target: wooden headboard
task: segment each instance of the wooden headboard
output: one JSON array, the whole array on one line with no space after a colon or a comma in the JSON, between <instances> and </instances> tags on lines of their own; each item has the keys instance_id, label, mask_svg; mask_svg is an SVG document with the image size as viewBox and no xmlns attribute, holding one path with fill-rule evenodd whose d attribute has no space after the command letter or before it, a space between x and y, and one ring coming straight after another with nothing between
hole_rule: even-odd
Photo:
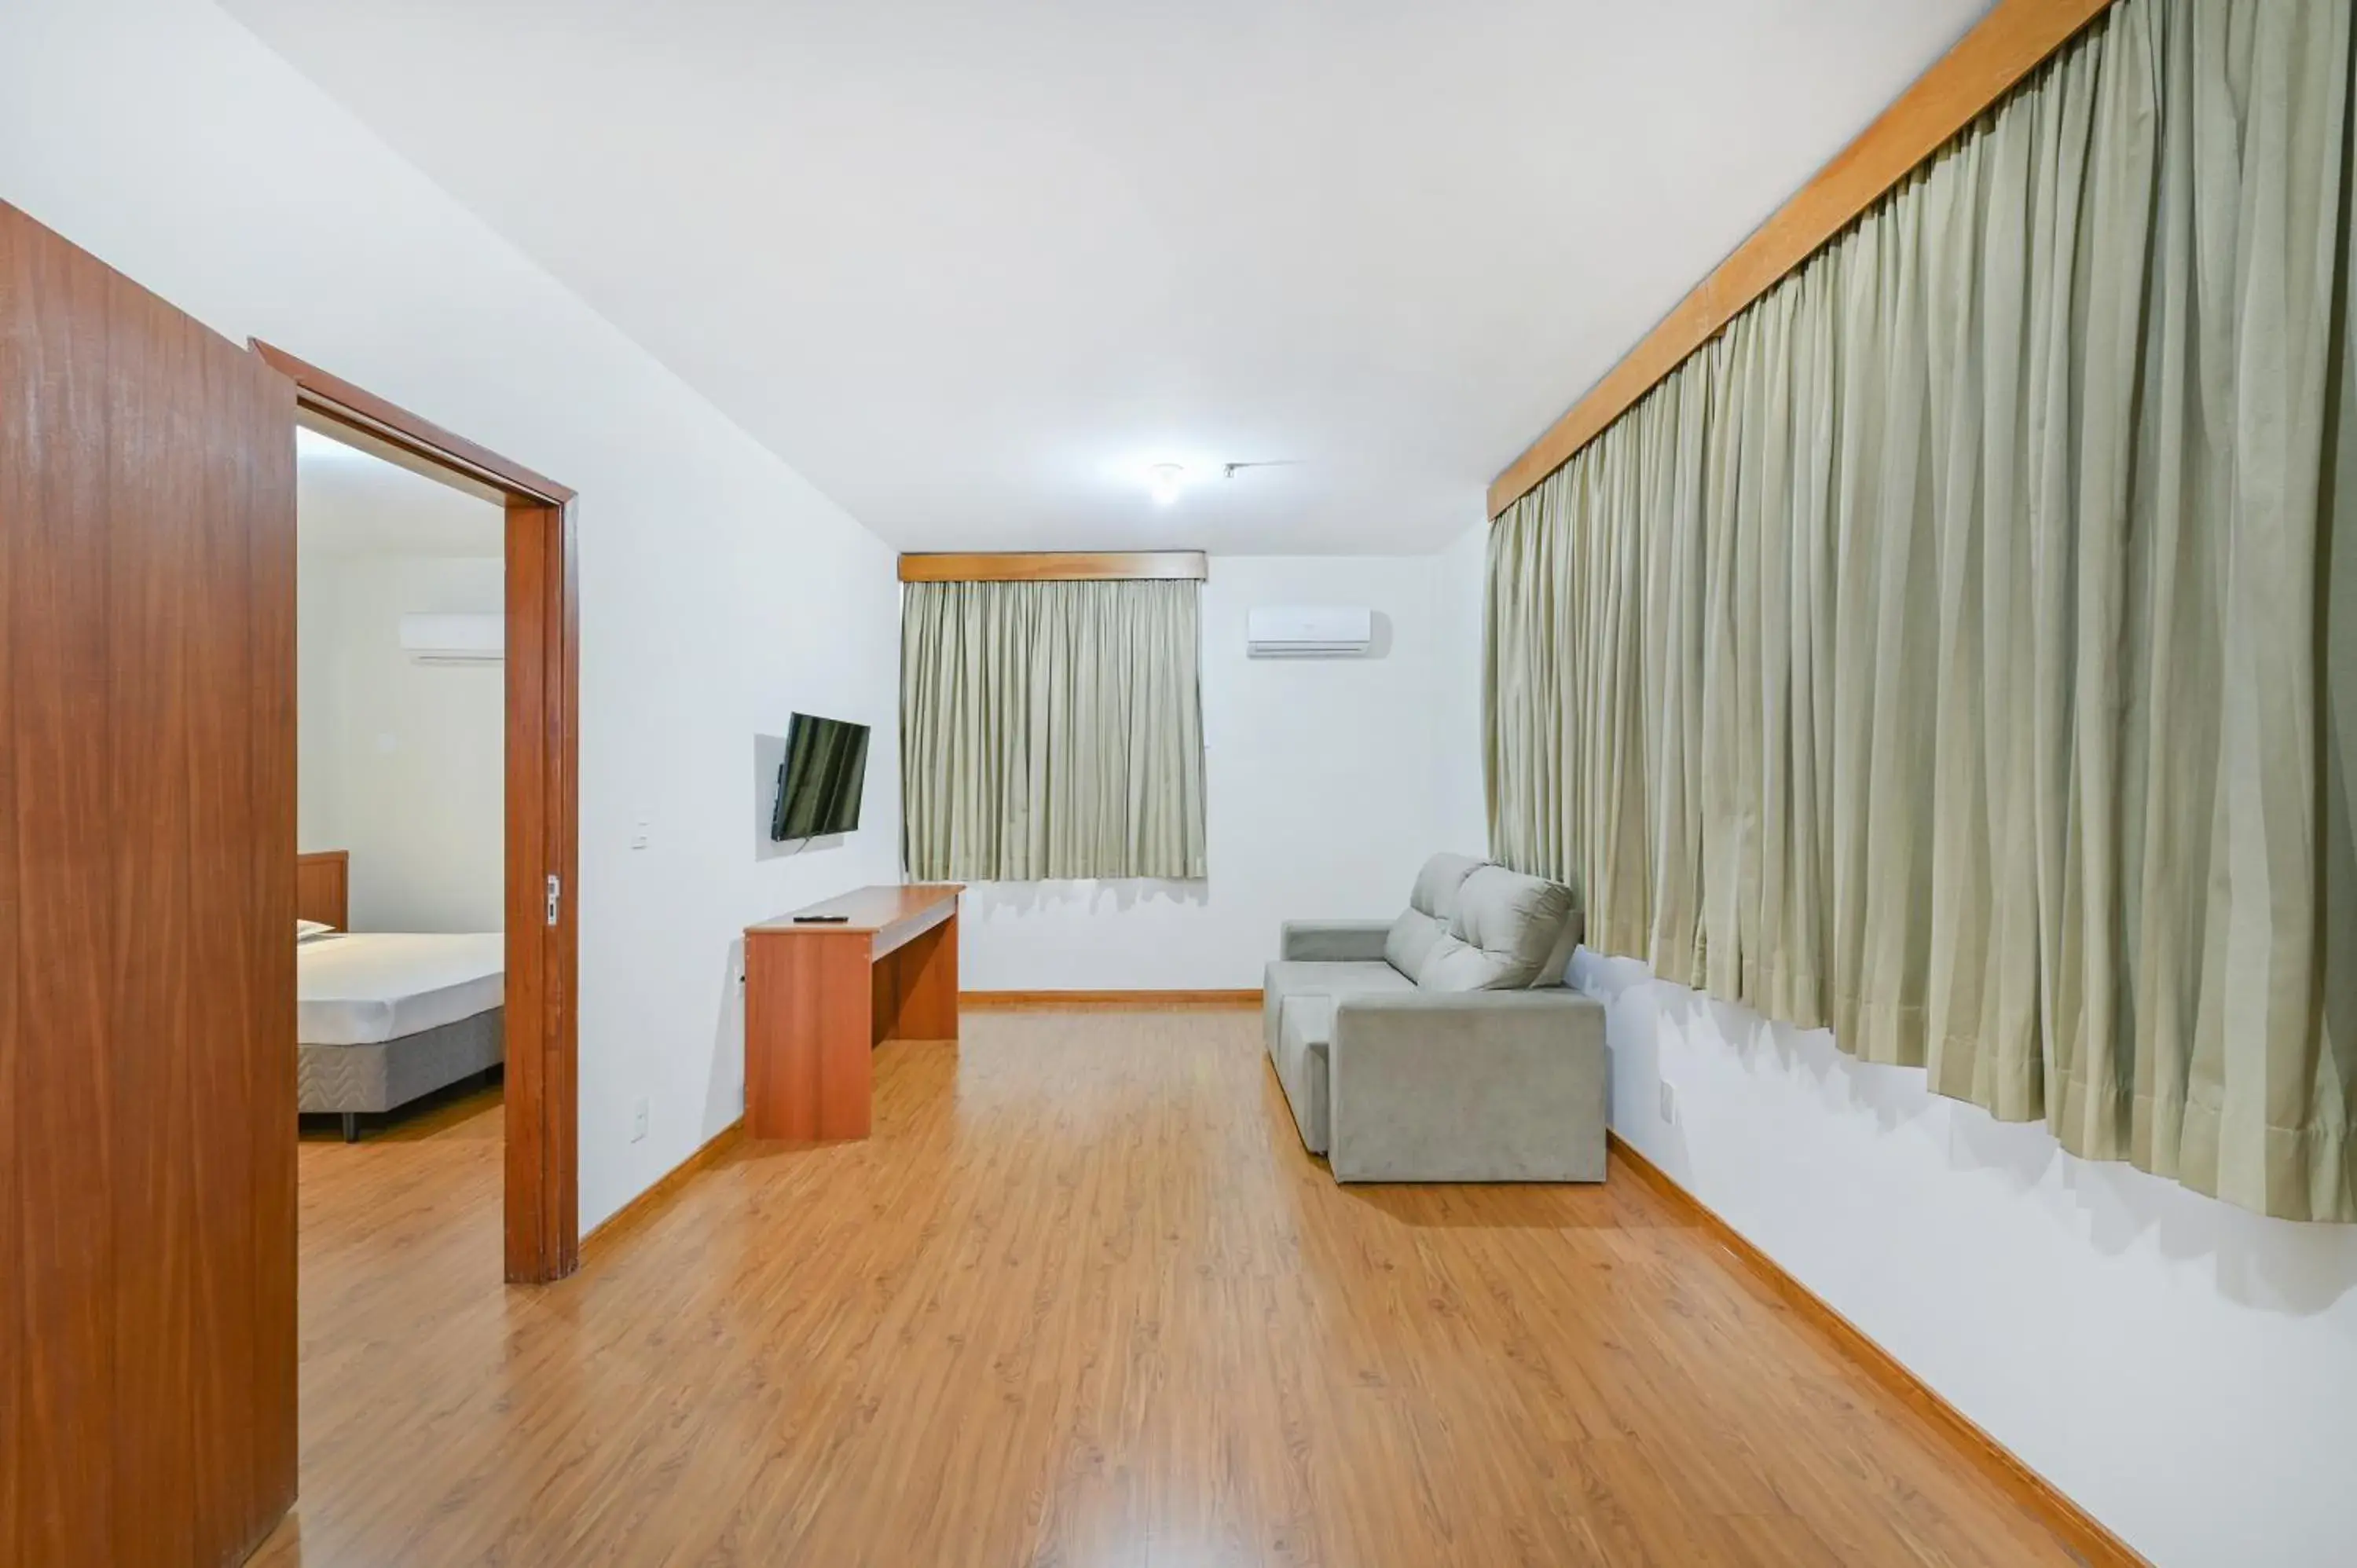
<instances>
[{"instance_id":1,"label":"wooden headboard","mask_svg":"<svg viewBox=\"0 0 2357 1568\"><path fill-rule=\"evenodd\" d=\"M317 921L341 930L348 929L349 853L341 850L300 854L296 856L296 897L297 918Z\"/></svg>"}]
</instances>

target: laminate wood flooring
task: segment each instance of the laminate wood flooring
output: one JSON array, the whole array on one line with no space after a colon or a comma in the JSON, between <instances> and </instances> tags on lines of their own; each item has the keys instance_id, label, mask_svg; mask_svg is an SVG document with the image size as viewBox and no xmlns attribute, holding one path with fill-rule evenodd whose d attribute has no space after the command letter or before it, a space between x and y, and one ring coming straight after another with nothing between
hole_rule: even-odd
<instances>
[{"instance_id":1,"label":"laminate wood flooring","mask_svg":"<svg viewBox=\"0 0 2357 1568\"><path fill-rule=\"evenodd\" d=\"M1890 1564L2018 1568L2078 1561L1943 1434L1880 1388L1626 1171L1600 1187L1340 1187L1300 1146L1261 1048L1257 1014L969 1014L963 1044L888 1044L878 1052L874 1138L815 1150L743 1146L554 1287L502 1286L497 1099L458 1103L397 1136L301 1148L301 1500L255 1561L264 1564L757 1564L1211 1568L1217 1565Z\"/></svg>"}]
</instances>

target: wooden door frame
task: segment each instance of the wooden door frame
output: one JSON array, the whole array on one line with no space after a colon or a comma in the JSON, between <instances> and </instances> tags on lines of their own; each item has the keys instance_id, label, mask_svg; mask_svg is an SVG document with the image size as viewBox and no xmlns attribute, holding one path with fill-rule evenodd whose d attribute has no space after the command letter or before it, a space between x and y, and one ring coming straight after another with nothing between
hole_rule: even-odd
<instances>
[{"instance_id":1,"label":"wooden door frame","mask_svg":"<svg viewBox=\"0 0 2357 1568\"><path fill-rule=\"evenodd\" d=\"M511 1283L548 1283L568 1276L578 1265L577 1090L578 601L574 491L262 340L249 339L253 353L295 381L298 407L503 497L506 515L505 948L505 1277ZM555 919L546 918L554 877Z\"/></svg>"}]
</instances>

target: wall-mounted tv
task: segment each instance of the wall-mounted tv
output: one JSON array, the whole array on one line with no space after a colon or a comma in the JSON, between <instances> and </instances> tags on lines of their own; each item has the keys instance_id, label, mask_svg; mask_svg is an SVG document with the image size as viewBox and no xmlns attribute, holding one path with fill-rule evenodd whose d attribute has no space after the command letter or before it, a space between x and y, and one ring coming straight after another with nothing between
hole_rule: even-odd
<instances>
[{"instance_id":1,"label":"wall-mounted tv","mask_svg":"<svg viewBox=\"0 0 2357 1568\"><path fill-rule=\"evenodd\" d=\"M800 840L855 831L858 824L869 733L868 726L796 713L791 716L770 833L774 841Z\"/></svg>"}]
</instances>

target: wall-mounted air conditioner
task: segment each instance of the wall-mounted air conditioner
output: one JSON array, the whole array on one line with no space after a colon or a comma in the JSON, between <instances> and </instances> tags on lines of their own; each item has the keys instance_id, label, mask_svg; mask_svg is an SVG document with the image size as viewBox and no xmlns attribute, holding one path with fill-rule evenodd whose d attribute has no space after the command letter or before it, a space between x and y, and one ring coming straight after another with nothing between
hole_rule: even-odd
<instances>
[{"instance_id":1,"label":"wall-mounted air conditioner","mask_svg":"<svg viewBox=\"0 0 2357 1568\"><path fill-rule=\"evenodd\" d=\"M499 663L504 659L505 617L500 614L410 613L400 617L399 635L402 650L419 663Z\"/></svg>"},{"instance_id":2,"label":"wall-mounted air conditioner","mask_svg":"<svg viewBox=\"0 0 2357 1568\"><path fill-rule=\"evenodd\" d=\"M1247 616L1247 653L1254 658L1364 656L1372 645L1373 611L1361 607L1273 607L1250 609Z\"/></svg>"}]
</instances>

